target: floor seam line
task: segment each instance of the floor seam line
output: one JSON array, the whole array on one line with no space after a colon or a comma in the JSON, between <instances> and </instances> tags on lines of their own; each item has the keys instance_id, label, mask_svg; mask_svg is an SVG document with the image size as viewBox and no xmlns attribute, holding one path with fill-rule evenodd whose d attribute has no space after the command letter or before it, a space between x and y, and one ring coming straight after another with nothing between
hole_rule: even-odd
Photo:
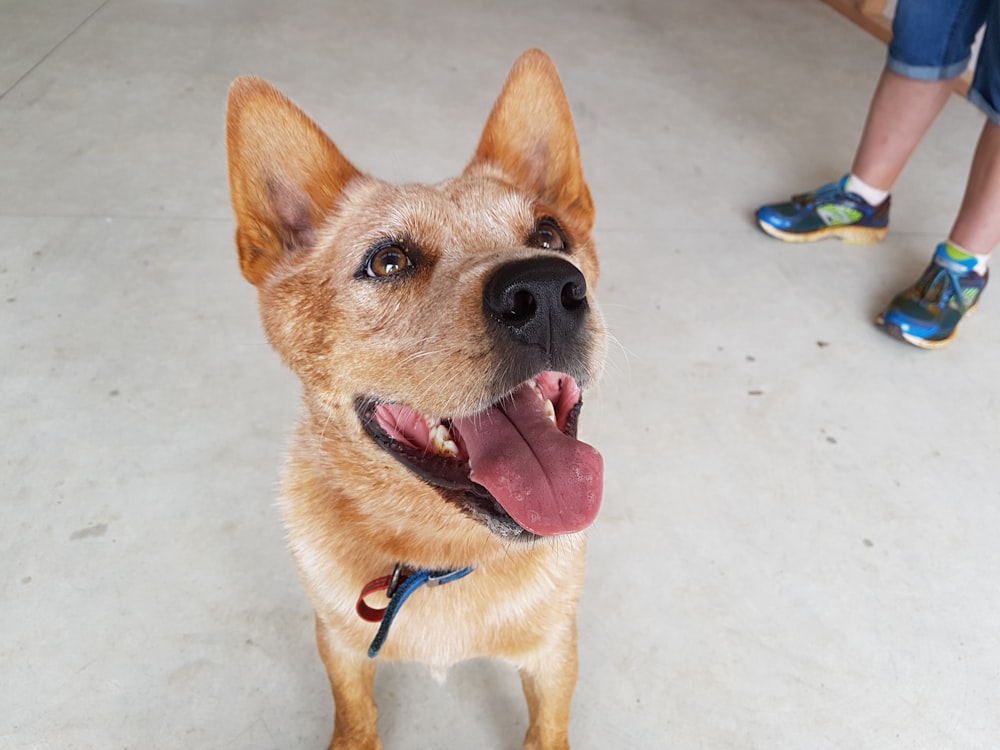
<instances>
[{"instance_id":1,"label":"floor seam line","mask_svg":"<svg viewBox=\"0 0 1000 750\"><path fill-rule=\"evenodd\" d=\"M15 89L39 67L68 40L74 35L98 13L112 1L110 0L106 0L89 14L75 27L70 31L60 40L40 59L26 71L4 91L0 95L0 103L11 92Z\"/></svg>"}]
</instances>

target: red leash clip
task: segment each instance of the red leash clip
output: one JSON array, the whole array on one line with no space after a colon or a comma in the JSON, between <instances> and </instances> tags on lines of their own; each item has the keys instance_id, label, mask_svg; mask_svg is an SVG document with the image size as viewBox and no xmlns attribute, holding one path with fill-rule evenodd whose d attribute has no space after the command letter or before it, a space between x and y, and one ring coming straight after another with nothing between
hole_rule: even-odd
<instances>
[{"instance_id":1,"label":"red leash clip","mask_svg":"<svg viewBox=\"0 0 1000 750\"><path fill-rule=\"evenodd\" d=\"M365 602L365 597L378 591L382 590L386 591L386 598L391 600L399 586L409 575L402 575L403 565L397 563L391 575L375 579L366 584L361 593L356 605L357 614L367 622L376 623L382 622L386 608L377 609L370 606Z\"/></svg>"}]
</instances>

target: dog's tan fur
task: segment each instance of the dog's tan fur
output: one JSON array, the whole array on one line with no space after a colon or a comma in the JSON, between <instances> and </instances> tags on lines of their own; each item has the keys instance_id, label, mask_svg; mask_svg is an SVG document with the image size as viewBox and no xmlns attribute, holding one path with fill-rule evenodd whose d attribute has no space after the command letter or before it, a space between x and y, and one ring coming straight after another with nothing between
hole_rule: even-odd
<instances>
[{"instance_id":1,"label":"dog's tan fur","mask_svg":"<svg viewBox=\"0 0 1000 750\"><path fill-rule=\"evenodd\" d=\"M227 125L230 179L241 271L258 289L261 315L269 341L303 382L304 414L291 448L284 486L283 510L293 555L315 610L319 649L330 678L336 713L332 748L378 748L377 715L372 693L376 663L365 654L376 627L358 618L353 606L363 586L402 561L415 568L446 569L476 566L475 573L456 583L420 592L407 603L379 658L417 660L442 669L462 659L492 655L519 667L529 708L528 748L564 748L577 669L575 615L584 572L584 532L522 543L495 535L373 444L360 426L353 402L362 393L404 403L428 415L476 414L503 396L495 384L507 365L485 328L482 311L484 278L502 262L548 253L525 244L540 216L556 218L573 248L571 258L593 289L599 267L590 233L595 219L568 104L551 60L536 49L518 59L490 116L473 159L461 176L433 186L389 184L359 172L311 120L275 89L257 78L240 78L231 89ZM357 278L357 267L373 244L387 237L407 237L422 249L423 263L403 284L380 284ZM603 325L595 307L587 320L581 387L598 376L604 351Z\"/></svg>"}]
</instances>

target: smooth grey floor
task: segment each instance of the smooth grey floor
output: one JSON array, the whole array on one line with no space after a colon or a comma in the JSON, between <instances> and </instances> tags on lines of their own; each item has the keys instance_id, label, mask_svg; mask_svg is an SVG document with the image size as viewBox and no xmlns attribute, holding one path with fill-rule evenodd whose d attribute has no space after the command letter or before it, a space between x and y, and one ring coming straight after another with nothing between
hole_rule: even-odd
<instances>
[{"instance_id":1,"label":"smooth grey floor","mask_svg":"<svg viewBox=\"0 0 1000 750\"><path fill-rule=\"evenodd\" d=\"M573 747L702 750L978 749L997 746L1000 664L1000 431L997 426L1000 307L990 295L952 348L934 354L911 349L878 334L869 321L892 293L915 278L951 225L982 116L955 97L896 187L892 234L881 246L782 246L753 228L753 207L826 182L847 170L885 49L815 0L561 0L549 2L448 2L2 0L0 10L0 406L3 446L0 498L0 748L321 748L328 742L333 710L314 645L310 610L285 549L274 501L283 445L297 413L297 386L260 334L253 291L237 273L224 161L223 112L228 83L239 74L258 73L280 86L318 120L357 165L385 178L435 182L462 169L510 64L525 47L542 46L557 60L575 112L604 255L600 298L616 339L605 378L584 414L584 435L603 451L607 466L606 506L592 532L587 584L579 616L581 669L572 722ZM417 665L386 665L376 683L385 748L518 748L527 722L518 679L503 665L477 661L457 667L441 685Z\"/></svg>"}]
</instances>

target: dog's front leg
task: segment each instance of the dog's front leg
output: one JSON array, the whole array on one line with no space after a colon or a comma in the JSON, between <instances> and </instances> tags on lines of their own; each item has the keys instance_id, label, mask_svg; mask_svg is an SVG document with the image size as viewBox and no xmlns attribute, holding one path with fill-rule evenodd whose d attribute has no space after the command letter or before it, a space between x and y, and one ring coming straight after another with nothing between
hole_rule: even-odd
<instances>
[{"instance_id":1,"label":"dog's front leg","mask_svg":"<svg viewBox=\"0 0 1000 750\"><path fill-rule=\"evenodd\" d=\"M376 666L374 660L368 658L366 654L348 654L338 647L335 635L318 614L316 620L316 632L319 651L327 671L335 705L335 724L330 750L381 750L382 746L377 730L378 714L373 695Z\"/></svg>"},{"instance_id":2,"label":"dog's front leg","mask_svg":"<svg viewBox=\"0 0 1000 750\"><path fill-rule=\"evenodd\" d=\"M522 667L520 673L529 713L529 724L524 743L525 750L569 750L568 730L571 702L577 678L578 664L575 623L568 637L557 642L551 642L545 652L537 655L531 664Z\"/></svg>"}]
</instances>

